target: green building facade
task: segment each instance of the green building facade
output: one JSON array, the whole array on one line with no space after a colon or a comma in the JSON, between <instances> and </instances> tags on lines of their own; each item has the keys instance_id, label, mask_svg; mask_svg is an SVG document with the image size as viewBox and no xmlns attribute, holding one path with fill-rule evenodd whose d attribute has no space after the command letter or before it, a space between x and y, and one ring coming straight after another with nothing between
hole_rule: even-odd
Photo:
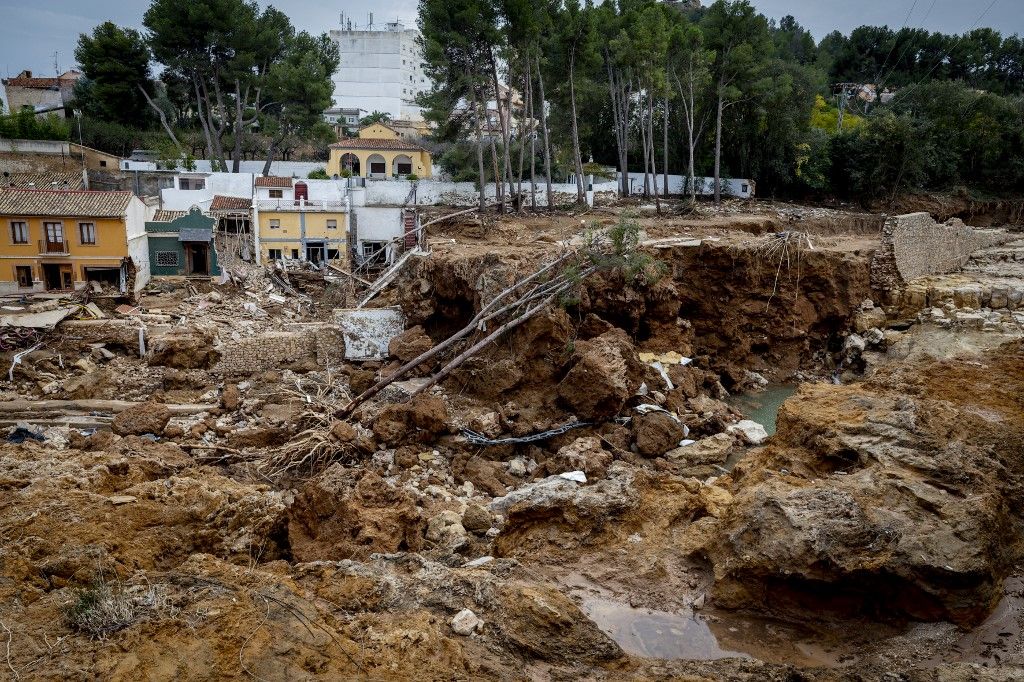
<instances>
[{"instance_id":1,"label":"green building facade","mask_svg":"<svg viewBox=\"0 0 1024 682\"><path fill-rule=\"evenodd\" d=\"M163 276L211 277L220 275L216 251L213 244L214 218L203 214L199 208L193 207L190 211L167 221L147 221L145 228L148 236L151 276Z\"/></svg>"}]
</instances>

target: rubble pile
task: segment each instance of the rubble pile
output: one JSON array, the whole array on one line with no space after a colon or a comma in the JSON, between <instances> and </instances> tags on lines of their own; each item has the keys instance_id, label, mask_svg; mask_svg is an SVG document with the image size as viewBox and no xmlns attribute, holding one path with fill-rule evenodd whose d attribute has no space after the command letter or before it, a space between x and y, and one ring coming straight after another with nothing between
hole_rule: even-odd
<instances>
[{"instance_id":1,"label":"rubble pile","mask_svg":"<svg viewBox=\"0 0 1024 682\"><path fill-rule=\"evenodd\" d=\"M888 305L870 280L877 242L863 236L881 217L850 212L730 203L716 215L644 220L640 249L659 277L597 268L535 314L479 349L435 383L433 379L498 325L474 321L496 297L582 243L579 219L497 223L488 233L457 226L432 238L433 254L410 262L365 308L346 308L358 295L334 296L331 273L298 269L244 273L219 285L156 279L137 301L99 299L3 349L12 377L2 387L0 448L0 618L11 639L7 668L23 678L615 679L1007 679L1023 665L1020 614L1024 524L1018 505L1024 473L1024 346L1010 327L1017 311L995 293L969 307L935 279L909 281ZM742 412L733 393L764 394L801 385L770 419ZM976 254L956 276L977 283L1011 260L1002 244ZM788 266L768 247L779 225L798 222ZM476 325L464 339L449 341L468 324Z\"/></svg>"}]
</instances>

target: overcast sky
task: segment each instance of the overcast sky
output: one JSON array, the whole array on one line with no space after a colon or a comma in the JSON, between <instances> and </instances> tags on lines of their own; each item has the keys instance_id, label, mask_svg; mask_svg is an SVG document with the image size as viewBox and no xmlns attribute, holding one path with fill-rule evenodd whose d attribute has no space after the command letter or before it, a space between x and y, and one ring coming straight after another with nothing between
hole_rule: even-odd
<instances>
[{"instance_id":1,"label":"overcast sky","mask_svg":"<svg viewBox=\"0 0 1024 682\"><path fill-rule=\"evenodd\" d=\"M78 35L109 19L119 24L140 27L148 0L0 0L0 73L6 77L27 68L40 75L54 74L54 52L58 68L65 70L74 64L73 54ZM847 33L856 26L867 24L901 27L910 13L907 25L948 32L962 32L973 27L991 0L968 2L961 0L752 0L755 7L772 18L792 14L819 39L835 28ZM318 33L336 27L342 10L357 24L365 24L371 11L377 24L396 19L415 22L416 0L277 0L272 3L287 12L298 28ZM1024 0L995 0L995 4L980 21L980 25L993 27L1004 33L1024 33Z\"/></svg>"}]
</instances>

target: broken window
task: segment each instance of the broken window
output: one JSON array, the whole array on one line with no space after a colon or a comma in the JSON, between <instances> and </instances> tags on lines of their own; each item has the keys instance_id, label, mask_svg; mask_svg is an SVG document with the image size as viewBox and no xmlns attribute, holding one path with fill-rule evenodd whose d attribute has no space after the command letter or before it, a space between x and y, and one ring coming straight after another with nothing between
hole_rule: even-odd
<instances>
[{"instance_id":1,"label":"broken window","mask_svg":"<svg viewBox=\"0 0 1024 682\"><path fill-rule=\"evenodd\" d=\"M94 223L79 223L80 239L80 243L84 245L96 245L96 231Z\"/></svg>"},{"instance_id":2,"label":"broken window","mask_svg":"<svg viewBox=\"0 0 1024 682\"><path fill-rule=\"evenodd\" d=\"M327 256L328 260L339 260L341 257L339 249L327 249Z\"/></svg>"},{"instance_id":3,"label":"broken window","mask_svg":"<svg viewBox=\"0 0 1024 682\"><path fill-rule=\"evenodd\" d=\"M156 254L156 264L160 267L178 267L178 253L174 251L158 251Z\"/></svg>"},{"instance_id":4,"label":"broken window","mask_svg":"<svg viewBox=\"0 0 1024 682\"><path fill-rule=\"evenodd\" d=\"M18 286L24 288L29 288L33 286L32 266L16 266L15 269Z\"/></svg>"},{"instance_id":5,"label":"broken window","mask_svg":"<svg viewBox=\"0 0 1024 682\"><path fill-rule=\"evenodd\" d=\"M27 223L18 221L11 223L11 232L12 242L15 244L28 244L28 228Z\"/></svg>"},{"instance_id":6,"label":"broken window","mask_svg":"<svg viewBox=\"0 0 1024 682\"><path fill-rule=\"evenodd\" d=\"M268 259L272 261L277 261L283 258L281 249L268 249Z\"/></svg>"}]
</instances>

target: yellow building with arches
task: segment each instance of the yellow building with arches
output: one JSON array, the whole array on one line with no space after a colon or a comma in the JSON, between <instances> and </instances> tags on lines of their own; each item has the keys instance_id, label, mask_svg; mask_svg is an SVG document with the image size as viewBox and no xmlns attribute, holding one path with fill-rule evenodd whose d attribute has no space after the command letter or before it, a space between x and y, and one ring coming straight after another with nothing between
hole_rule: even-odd
<instances>
[{"instance_id":1,"label":"yellow building with arches","mask_svg":"<svg viewBox=\"0 0 1024 682\"><path fill-rule=\"evenodd\" d=\"M411 175L421 178L430 178L432 174L432 161L429 151L404 139L398 131L382 123L374 123L359 129L358 137L344 139L330 146L330 156L327 168L328 175L342 175L345 170L352 176L382 179L401 178Z\"/></svg>"}]
</instances>

